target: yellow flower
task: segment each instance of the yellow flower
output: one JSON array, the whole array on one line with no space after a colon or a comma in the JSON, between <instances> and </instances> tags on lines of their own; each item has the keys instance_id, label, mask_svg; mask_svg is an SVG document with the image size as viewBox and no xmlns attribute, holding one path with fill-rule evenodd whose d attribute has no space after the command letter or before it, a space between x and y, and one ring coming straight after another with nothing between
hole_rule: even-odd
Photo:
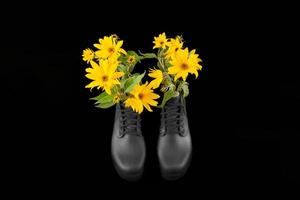
<instances>
[{"instance_id":1,"label":"yellow flower","mask_svg":"<svg viewBox=\"0 0 300 200\"><path fill-rule=\"evenodd\" d=\"M149 77L156 78L150 82L149 85L150 87L154 89L158 88L161 83L163 79L163 74L161 70L155 69L150 69L150 73L148 75Z\"/></svg>"},{"instance_id":2,"label":"yellow flower","mask_svg":"<svg viewBox=\"0 0 300 200\"><path fill-rule=\"evenodd\" d=\"M94 81L91 82L91 83L86 86L86 88L91 88L91 89L97 86L97 89L102 88L109 94L111 94L111 88L115 85L120 84L119 80L118 82L118 78L119 78L125 74L122 72L116 72L116 69L118 65L118 61L110 59L106 59L104 60L100 60L100 65L99 65L93 61L90 62L92 67L93 68L87 68L86 71L87 72L86 77Z\"/></svg>"},{"instance_id":3,"label":"yellow flower","mask_svg":"<svg viewBox=\"0 0 300 200\"><path fill-rule=\"evenodd\" d=\"M198 64L197 66L199 69L200 71L202 68L203 67L198 63L200 62L202 62L202 59L198 57L200 56L194 52L197 51L195 49L191 51L189 56L190 58L193 62L197 62Z\"/></svg>"},{"instance_id":4,"label":"yellow flower","mask_svg":"<svg viewBox=\"0 0 300 200\"><path fill-rule=\"evenodd\" d=\"M114 96L113 99L114 104L115 103L119 103L120 99L120 95L118 94Z\"/></svg>"},{"instance_id":5,"label":"yellow flower","mask_svg":"<svg viewBox=\"0 0 300 200\"><path fill-rule=\"evenodd\" d=\"M133 65L136 61L136 60L135 56L132 56L132 55L128 57L127 62L129 65Z\"/></svg>"},{"instance_id":6,"label":"yellow flower","mask_svg":"<svg viewBox=\"0 0 300 200\"><path fill-rule=\"evenodd\" d=\"M140 113L138 114L142 113L143 109L143 105L141 101L133 97L129 97L124 103L125 103L125 107L131 107L133 111Z\"/></svg>"},{"instance_id":7,"label":"yellow flower","mask_svg":"<svg viewBox=\"0 0 300 200\"><path fill-rule=\"evenodd\" d=\"M159 34L159 37L154 37L154 39L153 43L155 44L153 48L153 49L157 48L161 48L165 49L168 41L166 37L165 33L161 33L163 34Z\"/></svg>"},{"instance_id":8,"label":"yellow flower","mask_svg":"<svg viewBox=\"0 0 300 200\"><path fill-rule=\"evenodd\" d=\"M84 50L83 49L83 53L82 56L84 61L87 61L88 64L94 57L94 52L90 49L89 48Z\"/></svg>"},{"instance_id":9,"label":"yellow flower","mask_svg":"<svg viewBox=\"0 0 300 200\"><path fill-rule=\"evenodd\" d=\"M173 38L167 43L168 49L166 53L166 58L170 58L180 49L182 49L183 43L181 40L181 39L178 35L175 40L174 38L173 40Z\"/></svg>"},{"instance_id":10,"label":"yellow flower","mask_svg":"<svg viewBox=\"0 0 300 200\"><path fill-rule=\"evenodd\" d=\"M174 80L176 81L178 78L182 78L185 81L188 75L188 73L195 74L196 78L198 77L198 73L197 70L201 70L202 66L198 63L202 60L199 57L198 59L198 54L195 54L195 50L191 51L190 55L187 47L183 50L178 50L171 58L171 62L170 60L171 67L168 68L168 74L175 74Z\"/></svg>"},{"instance_id":11,"label":"yellow flower","mask_svg":"<svg viewBox=\"0 0 300 200\"><path fill-rule=\"evenodd\" d=\"M157 94L153 93L153 91L150 86L146 83L142 85L136 85L130 93L131 96L123 103L125 103L125 107L131 107L135 112L142 113L144 106L148 111L152 112L152 108L151 110L150 105L153 106L157 106L158 102L153 99L158 99L160 96Z\"/></svg>"},{"instance_id":12,"label":"yellow flower","mask_svg":"<svg viewBox=\"0 0 300 200\"><path fill-rule=\"evenodd\" d=\"M121 53L126 55L126 51L125 50L121 48L123 44L123 41L117 41L117 37L115 35L111 35L110 37L105 36L103 39L99 39L99 43L101 44L94 44L94 46L100 50L98 50L95 52L96 56L102 59L105 59L111 56L117 56L117 58L120 54Z\"/></svg>"}]
</instances>

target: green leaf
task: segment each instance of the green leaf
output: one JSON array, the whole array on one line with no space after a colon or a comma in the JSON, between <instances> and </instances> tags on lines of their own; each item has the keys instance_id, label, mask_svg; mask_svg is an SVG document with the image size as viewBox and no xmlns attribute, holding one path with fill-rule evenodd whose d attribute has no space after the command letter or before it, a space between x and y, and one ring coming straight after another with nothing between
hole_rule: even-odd
<instances>
[{"instance_id":1,"label":"green leaf","mask_svg":"<svg viewBox=\"0 0 300 200\"><path fill-rule=\"evenodd\" d=\"M116 102L110 101L109 102L101 103L97 105L96 106L96 107L104 109L111 107L116 104L114 103Z\"/></svg>"},{"instance_id":2,"label":"green leaf","mask_svg":"<svg viewBox=\"0 0 300 200\"><path fill-rule=\"evenodd\" d=\"M128 79L124 78L123 77L120 81L120 88L124 88L124 86L126 82Z\"/></svg>"},{"instance_id":3,"label":"green leaf","mask_svg":"<svg viewBox=\"0 0 300 200\"><path fill-rule=\"evenodd\" d=\"M127 79L126 83L124 85L125 93L129 93L134 87L136 85L140 83L145 74L145 71L144 73L139 75L135 75Z\"/></svg>"},{"instance_id":4,"label":"green leaf","mask_svg":"<svg viewBox=\"0 0 300 200\"><path fill-rule=\"evenodd\" d=\"M120 63L117 69L118 71L123 72L126 74L127 70L127 67L125 65L121 64Z\"/></svg>"},{"instance_id":5,"label":"green leaf","mask_svg":"<svg viewBox=\"0 0 300 200\"><path fill-rule=\"evenodd\" d=\"M112 98L118 93L120 89L119 85L115 85L115 86L111 88L111 95L110 95Z\"/></svg>"},{"instance_id":6,"label":"green leaf","mask_svg":"<svg viewBox=\"0 0 300 200\"><path fill-rule=\"evenodd\" d=\"M164 93L164 95L161 105L158 107L162 107L160 108L164 107L164 106L168 100L169 100L176 95L175 91L173 89L169 89L168 91Z\"/></svg>"},{"instance_id":7,"label":"green leaf","mask_svg":"<svg viewBox=\"0 0 300 200\"><path fill-rule=\"evenodd\" d=\"M155 53L147 53L142 56L145 58L156 58L157 57Z\"/></svg>"},{"instance_id":8,"label":"green leaf","mask_svg":"<svg viewBox=\"0 0 300 200\"><path fill-rule=\"evenodd\" d=\"M187 97L189 94L189 90L188 83L184 81L179 81L179 84L177 90L178 92L183 94L183 98Z\"/></svg>"},{"instance_id":9,"label":"green leaf","mask_svg":"<svg viewBox=\"0 0 300 200\"><path fill-rule=\"evenodd\" d=\"M165 61L165 65L167 69L168 68L172 66L172 65L169 61Z\"/></svg>"},{"instance_id":10,"label":"green leaf","mask_svg":"<svg viewBox=\"0 0 300 200\"><path fill-rule=\"evenodd\" d=\"M145 53L145 54L140 52L139 50L139 53L143 56L140 58L146 59L146 58L150 59L153 58L157 58L156 54L154 53Z\"/></svg>"},{"instance_id":11,"label":"green leaf","mask_svg":"<svg viewBox=\"0 0 300 200\"><path fill-rule=\"evenodd\" d=\"M96 100L95 104L100 104L109 102L113 100L113 98L110 94L109 96L106 92L104 92L99 95L93 98L90 99L95 100Z\"/></svg>"},{"instance_id":12,"label":"green leaf","mask_svg":"<svg viewBox=\"0 0 300 200\"><path fill-rule=\"evenodd\" d=\"M123 86L124 90L125 91L137 76L133 75L132 74L129 78L125 79L124 80Z\"/></svg>"},{"instance_id":13,"label":"green leaf","mask_svg":"<svg viewBox=\"0 0 300 200\"><path fill-rule=\"evenodd\" d=\"M139 55L134 51L127 51L127 58L130 56L135 56L137 60L139 57Z\"/></svg>"},{"instance_id":14,"label":"green leaf","mask_svg":"<svg viewBox=\"0 0 300 200\"><path fill-rule=\"evenodd\" d=\"M121 55L119 58L119 59L122 63L126 63L127 57L127 55Z\"/></svg>"},{"instance_id":15,"label":"green leaf","mask_svg":"<svg viewBox=\"0 0 300 200\"><path fill-rule=\"evenodd\" d=\"M90 99L95 100L96 100L95 105L96 103L96 107L106 109L104 108L108 108L114 105L116 103L114 102L113 101L113 97L115 93L117 93L118 88L116 87L111 88L112 94L110 95L105 92L104 92L97 96L93 98Z\"/></svg>"},{"instance_id":16,"label":"green leaf","mask_svg":"<svg viewBox=\"0 0 300 200\"><path fill-rule=\"evenodd\" d=\"M189 90L188 83L186 82L184 82L182 86L183 98L187 97L189 94Z\"/></svg>"},{"instance_id":17,"label":"green leaf","mask_svg":"<svg viewBox=\"0 0 300 200\"><path fill-rule=\"evenodd\" d=\"M93 100L97 100L98 102L98 100L103 98L108 95L106 92L104 92L99 95L95 97L89 99Z\"/></svg>"}]
</instances>

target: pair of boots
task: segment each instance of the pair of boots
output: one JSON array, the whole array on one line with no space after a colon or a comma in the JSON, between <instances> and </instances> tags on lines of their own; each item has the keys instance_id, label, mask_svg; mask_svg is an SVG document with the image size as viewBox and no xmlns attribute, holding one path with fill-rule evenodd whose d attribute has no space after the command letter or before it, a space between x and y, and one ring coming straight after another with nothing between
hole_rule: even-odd
<instances>
[{"instance_id":1,"label":"pair of boots","mask_svg":"<svg viewBox=\"0 0 300 200\"><path fill-rule=\"evenodd\" d=\"M191 157L192 147L191 139L184 100L179 97L175 97L168 101L161 112L161 118L160 133L158 141L158 156L162 175L165 179L170 180L177 179L184 175L189 165ZM126 108L121 104L117 104L116 109L111 149L114 165L119 175L123 178L129 180L136 180L140 178L143 172L143 168L145 159L146 151L144 139L141 130L141 123L140 115L134 112L130 108Z\"/></svg>"}]
</instances>

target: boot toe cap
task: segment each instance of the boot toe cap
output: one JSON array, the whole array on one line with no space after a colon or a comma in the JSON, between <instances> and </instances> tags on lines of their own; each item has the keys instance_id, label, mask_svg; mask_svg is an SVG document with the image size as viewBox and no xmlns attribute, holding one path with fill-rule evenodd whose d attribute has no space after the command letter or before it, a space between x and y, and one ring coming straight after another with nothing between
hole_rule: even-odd
<instances>
[{"instance_id":1,"label":"boot toe cap","mask_svg":"<svg viewBox=\"0 0 300 200\"><path fill-rule=\"evenodd\" d=\"M124 138L119 141L113 141L112 150L112 154L113 162L119 174L122 177L126 179L139 176L142 174L145 157L145 146L144 142L141 137L140 139L132 138ZM136 137L138 136L134 136L132 137ZM137 141L132 141L135 140Z\"/></svg>"},{"instance_id":2,"label":"boot toe cap","mask_svg":"<svg viewBox=\"0 0 300 200\"><path fill-rule=\"evenodd\" d=\"M170 179L175 179L181 177L186 171L189 165L191 159L192 149L190 138L173 138L173 136L169 137L171 138L165 138L160 140L158 148L158 153L160 164L162 174L165 178ZM179 137L181 136L177 136L175 137Z\"/></svg>"}]
</instances>

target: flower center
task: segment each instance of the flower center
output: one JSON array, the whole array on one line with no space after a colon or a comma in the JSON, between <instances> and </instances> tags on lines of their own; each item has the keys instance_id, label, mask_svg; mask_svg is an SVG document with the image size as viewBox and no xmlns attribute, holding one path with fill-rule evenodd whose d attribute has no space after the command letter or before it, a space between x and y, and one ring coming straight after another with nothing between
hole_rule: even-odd
<instances>
[{"instance_id":1,"label":"flower center","mask_svg":"<svg viewBox=\"0 0 300 200\"><path fill-rule=\"evenodd\" d=\"M178 51L179 48L177 48L179 47L175 48L175 51Z\"/></svg>"},{"instance_id":2,"label":"flower center","mask_svg":"<svg viewBox=\"0 0 300 200\"><path fill-rule=\"evenodd\" d=\"M144 94L142 93L141 92L138 96L140 100L141 98L141 101L144 97Z\"/></svg>"},{"instance_id":3,"label":"flower center","mask_svg":"<svg viewBox=\"0 0 300 200\"><path fill-rule=\"evenodd\" d=\"M114 48L112 47L108 49L109 53L114 53Z\"/></svg>"},{"instance_id":4,"label":"flower center","mask_svg":"<svg viewBox=\"0 0 300 200\"><path fill-rule=\"evenodd\" d=\"M126 61L130 64L133 64L135 61L135 57L133 56L129 56L128 60Z\"/></svg>"},{"instance_id":5,"label":"flower center","mask_svg":"<svg viewBox=\"0 0 300 200\"><path fill-rule=\"evenodd\" d=\"M189 66L185 63L184 62L181 66L182 69L185 70L189 68Z\"/></svg>"},{"instance_id":6,"label":"flower center","mask_svg":"<svg viewBox=\"0 0 300 200\"><path fill-rule=\"evenodd\" d=\"M162 41L159 43L162 45L165 43Z\"/></svg>"},{"instance_id":7,"label":"flower center","mask_svg":"<svg viewBox=\"0 0 300 200\"><path fill-rule=\"evenodd\" d=\"M114 95L113 101L117 103L119 102L120 98L120 96L116 95L115 97Z\"/></svg>"},{"instance_id":8,"label":"flower center","mask_svg":"<svg viewBox=\"0 0 300 200\"><path fill-rule=\"evenodd\" d=\"M104 82L108 81L108 76L104 75L103 77L102 75L102 81Z\"/></svg>"}]
</instances>

